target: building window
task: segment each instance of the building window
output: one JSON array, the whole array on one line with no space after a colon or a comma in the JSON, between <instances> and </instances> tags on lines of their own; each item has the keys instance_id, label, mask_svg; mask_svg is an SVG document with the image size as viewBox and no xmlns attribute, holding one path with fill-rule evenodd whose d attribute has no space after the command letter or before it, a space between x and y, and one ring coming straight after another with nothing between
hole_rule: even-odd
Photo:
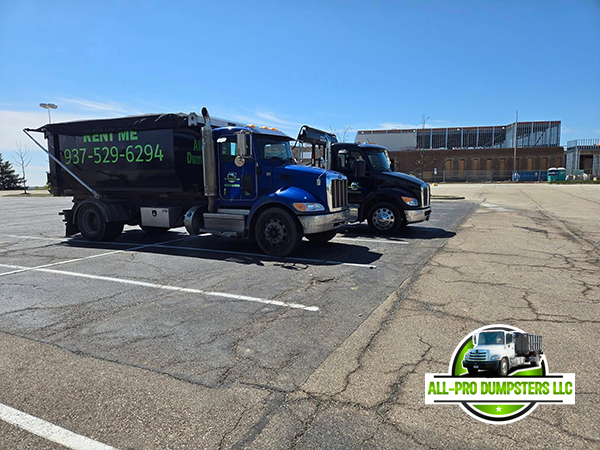
<instances>
[{"instance_id":1,"label":"building window","mask_svg":"<svg viewBox=\"0 0 600 450\"><path fill-rule=\"evenodd\" d=\"M505 158L501 158L500 163L500 170L502 175L504 175L506 168L506 160Z\"/></svg>"},{"instance_id":2,"label":"building window","mask_svg":"<svg viewBox=\"0 0 600 450\"><path fill-rule=\"evenodd\" d=\"M491 176L492 172L492 159L487 159L487 168L486 166L488 176Z\"/></svg>"},{"instance_id":3,"label":"building window","mask_svg":"<svg viewBox=\"0 0 600 450\"><path fill-rule=\"evenodd\" d=\"M473 159L473 172L476 176L477 175L479 168L479 159Z\"/></svg>"},{"instance_id":4,"label":"building window","mask_svg":"<svg viewBox=\"0 0 600 450\"><path fill-rule=\"evenodd\" d=\"M529 171L533 171L533 159L532 157L528 157L527 160L527 170Z\"/></svg>"},{"instance_id":5,"label":"building window","mask_svg":"<svg viewBox=\"0 0 600 450\"><path fill-rule=\"evenodd\" d=\"M562 165L562 157L558 156L557 158L556 156L556 167L561 167Z\"/></svg>"},{"instance_id":6,"label":"building window","mask_svg":"<svg viewBox=\"0 0 600 450\"><path fill-rule=\"evenodd\" d=\"M465 159L460 159L459 162L459 176L462 177L464 176L465 166Z\"/></svg>"},{"instance_id":7,"label":"building window","mask_svg":"<svg viewBox=\"0 0 600 450\"><path fill-rule=\"evenodd\" d=\"M548 159L547 157L543 157L542 160L542 165L541 169L542 171L546 171L548 168Z\"/></svg>"}]
</instances>

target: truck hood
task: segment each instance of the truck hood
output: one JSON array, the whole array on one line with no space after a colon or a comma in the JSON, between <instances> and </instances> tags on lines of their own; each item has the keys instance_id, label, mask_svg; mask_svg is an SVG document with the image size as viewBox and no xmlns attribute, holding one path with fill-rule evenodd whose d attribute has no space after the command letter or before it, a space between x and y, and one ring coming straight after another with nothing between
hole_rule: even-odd
<instances>
[{"instance_id":1,"label":"truck hood","mask_svg":"<svg viewBox=\"0 0 600 450\"><path fill-rule=\"evenodd\" d=\"M419 189L423 186L428 184L421 180L420 179L410 175L398 172L378 172L377 177L383 180L388 183L393 184L409 187L418 187Z\"/></svg>"},{"instance_id":2,"label":"truck hood","mask_svg":"<svg viewBox=\"0 0 600 450\"><path fill-rule=\"evenodd\" d=\"M336 172L328 171L324 169L315 167L298 165L286 165L284 166L273 166L272 170L273 184L273 189L286 188L293 186L301 189L309 193L320 203L327 207L327 191L326 172L337 174ZM321 186L317 186L316 180L321 175Z\"/></svg>"},{"instance_id":3,"label":"truck hood","mask_svg":"<svg viewBox=\"0 0 600 450\"><path fill-rule=\"evenodd\" d=\"M471 350L478 350L489 351L490 355L491 354L501 353L504 349L504 345L483 345L481 346L476 346Z\"/></svg>"}]
</instances>

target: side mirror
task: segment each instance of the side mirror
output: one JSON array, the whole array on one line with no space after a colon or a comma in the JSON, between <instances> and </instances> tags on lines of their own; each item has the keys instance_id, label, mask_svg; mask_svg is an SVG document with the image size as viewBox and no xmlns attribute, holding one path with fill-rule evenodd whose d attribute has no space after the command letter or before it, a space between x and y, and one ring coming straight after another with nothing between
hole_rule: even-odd
<instances>
[{"instance_id":1,"label":"side mirror","mask_svg":"<svg viewBox=\"0 0 600 450\"><path fill-rule=\"evenodd\" d=\"M355 176L358 178L364 177L366 172L366 161L362 160L356 160L355 163Z\"/></svg>"},{"instance_id":2,"label":"side mirror","mask_svg":"<svg viewBox=\"0 0 600 450\"><path fill-rule=\"evenodd\" d=\"M394 159L390 159L390 167L392 171L395 171L395 161Z\"/></svg>"},{"instance_id":3,"label":"side mirror","mask_svg":"<svg viewBox=\"0 0 600 450\"><path fill-rule=\"evenodd\" d=\"M477 345L477 336L479 335L475 334L472 338L474 346L475 345Z\"/></svg>"},{"instance_id":4,"label":"side mirror","mask_svg":"<svg viewBox=\"0 0 600 450\"><path fill-rule=\"evenodd\" d=\"M245 157L249 156L248 146L249 140L249 135L245 133L238 133L237 136L237 146L239 149L239 155L245 158Z\"/></svg>"}]
</instances>

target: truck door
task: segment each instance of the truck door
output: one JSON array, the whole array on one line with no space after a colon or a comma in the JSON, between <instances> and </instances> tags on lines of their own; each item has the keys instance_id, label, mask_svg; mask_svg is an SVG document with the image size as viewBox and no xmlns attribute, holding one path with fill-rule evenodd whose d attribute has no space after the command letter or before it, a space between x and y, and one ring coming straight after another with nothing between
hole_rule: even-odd
<instances>
[{"instance_id":1,"label":"truck door","mask_svg":"<svg viewBox=\"0 0 600 450\"><path fill-rule=\"evenodd\" d=\"M373 174L368 161L364 156L362 152L357 150L339 150L334 161L335 165L332 169L346 175L348 179L348 201L353 204L362 203L366 197L374 188ZM364 177L356 177L356 160L365 160L367 164L367 169Z\"/></svg>"},{"instance_id":2,"label":"truck door","mask_svg":"<svg viewBox=\"0 0 600 450\"><path fill-rule=\"evenodd\" d=\"M242 152L237 143L237 135L233 134L221 136L217 140L217 153L219 161L219 194L222 199L241 202L256 199L257 195L255 160L253 157L239 158L236 165L236 157L241 156ZM245 153L249 156L250 152L248 148ZM244 161L243 165L239 166L239 161Z\"/></svg>"},{"instance_id":3,"label":"truck door","mask_svg":"<svg viewBox=\"0 0 600 450\"><path fill-rule=\"evenodd\" d=\"M505 339L507 351L507 355L512 361L515 357L515 344L512 333L506 333L506 341Z\"/></svg>"}]
</instances>

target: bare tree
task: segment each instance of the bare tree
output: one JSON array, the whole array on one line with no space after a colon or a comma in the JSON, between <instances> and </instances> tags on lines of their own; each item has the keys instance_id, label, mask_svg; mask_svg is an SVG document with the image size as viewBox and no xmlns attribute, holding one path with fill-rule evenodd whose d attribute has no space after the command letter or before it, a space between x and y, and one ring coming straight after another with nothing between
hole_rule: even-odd
<instances>
[{"instance_id":1,"label":"bare tree","mask_svg":"<svg viewBox=\"0 0 600 450\"><path fill-rule=\"evenodd\" d=\"M352 129L352 125L348 125L340 132L339 132L335 129L331 127L330 128L331 132L336 135L337 138L339 142L347 142L348 134Z\"/></svg>"},{"instance_id":2,"label":"bare tree","mask_svg":"<svg viewBox=\"0 0 600 450\"><path fill-rule=\"evenodd\" d=\"M17 147L16 156L14 159L15 162L21 169L24 194L27 194L27 184L25 169L29 165L31 161L31 157L29 154L28 145L23 146L23 144L19 141L17 141L16 144Z\"/></svg>"}]
</instances>

